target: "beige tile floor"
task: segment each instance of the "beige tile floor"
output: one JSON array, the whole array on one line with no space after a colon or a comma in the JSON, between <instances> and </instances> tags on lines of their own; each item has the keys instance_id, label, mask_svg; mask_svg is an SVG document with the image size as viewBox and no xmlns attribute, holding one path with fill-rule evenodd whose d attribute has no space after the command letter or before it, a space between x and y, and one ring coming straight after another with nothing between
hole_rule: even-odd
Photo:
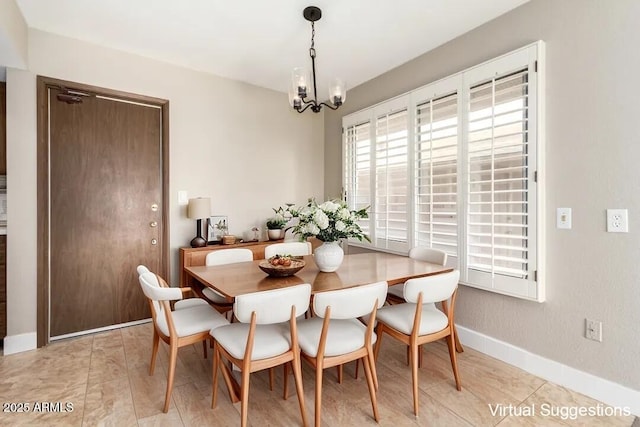
<instances>
[{"instance_id":1,"label":"beige tile floor","mask_svg":"<svg viewBox=\"0 0 640 427\"><path fill-rule=\"evenodd\" d=\"M166 383L167 351L164 345L154 376L148 375L152 328L151 323L53 343L45 348L14 355L0 357L0 402L6 411L28 402L32 410L28 413L0 412L0 426L36 425L79 426L231 426L239 425L239 404L231 404L221 381L217 409L211 409L211 357L204 359L201 345L180 349L172 402L168 414L161 413ZM406 364L404 347L385 336L378 366L379 385L378 399L382 426L422 425L427 426L550 426L631 426L634 417L567 417L540 414L543 403L555 407L598 407L599 402L539 378L470 349L459 355L463 391L456 391L445 344L440 342L427 345L424 366L420 371L420 418L414 417L412 411L410 370ZM375 426L364 375L353 379L354 363L346 366L343 384L337 384L333 368L325 374L323 401L323 426ZM282 400L282 371L278 370L274 392L269 391L266 371L252 375L250 392L249 423L253 426L290 426L301 425L297 401L293 386L288 400ZM313 421L314 401L314 374L308 366L303 366L305 401L309 419ZM536 416L506 415L492 415L490 405L511 405L515 408L536 407ZM42 411L42 403L61 403L58 411ZM34 403L41 405L40 411L33 411Z\"/></svg>"}]
</instances>

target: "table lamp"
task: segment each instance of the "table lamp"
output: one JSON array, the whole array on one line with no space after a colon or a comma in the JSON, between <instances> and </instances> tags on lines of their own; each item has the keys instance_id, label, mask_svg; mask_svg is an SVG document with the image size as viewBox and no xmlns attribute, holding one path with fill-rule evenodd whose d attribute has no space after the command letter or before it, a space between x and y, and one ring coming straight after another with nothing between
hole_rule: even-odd
<instances>
[{"instance_id":1,"label":"table lamp","mask_svg":"<svg viewBox=\"0 0 640 427\"><path fill-rule=\"evenodd\" d=\"M202 247L206 246L207 242L202 236L202 219L211 216L211 203L210 198L194 198L189 200L187 210L187 218L196 219L197 221L196 237L190 241L191 247Z\"/></svg>"}]
</instances>

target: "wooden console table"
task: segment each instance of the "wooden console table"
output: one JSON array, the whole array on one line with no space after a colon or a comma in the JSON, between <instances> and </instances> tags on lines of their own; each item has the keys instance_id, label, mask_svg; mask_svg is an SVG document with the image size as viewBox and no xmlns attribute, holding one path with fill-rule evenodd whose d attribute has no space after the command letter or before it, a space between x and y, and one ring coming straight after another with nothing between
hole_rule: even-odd
<instances>
[{"instance_id":1,"label":"wooden console table","mask_svg":"<svg viewBox=\"0 0 640 427\"><path fill-rule=\"evenodd\" d=\"M187 274L184 267L199 266L204 266L207 254L213 251L235 248L245 248L252 251L254 260L264 259L265 247L272 244L284 242L281 238L280 240L246 242L227 245L220 244L207 246L198 248L184 247L179 249L180 259L180 287L188 287L193 285L193 278Z\"/></svg>"}]
</instances>

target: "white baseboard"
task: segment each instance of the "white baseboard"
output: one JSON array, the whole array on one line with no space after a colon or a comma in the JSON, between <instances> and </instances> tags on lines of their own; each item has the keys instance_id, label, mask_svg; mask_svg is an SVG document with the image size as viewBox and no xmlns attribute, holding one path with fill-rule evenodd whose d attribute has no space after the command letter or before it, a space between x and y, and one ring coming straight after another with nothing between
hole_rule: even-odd
<instances>
[{"instance_id":1,"label":"white baseboard","mask_svg":"<svg viewBox=\"0 0 640 427\"><path fill-rule=\"evenodd\" d=\"M464 345L533 374L537 376L595 399L613 407L629 408L632 414L640 417L640 391L635 390L535 354L510 344L461 326L456 325L460 341Z\"/></svg>"},{"instance_id":2,"label":"white baseboard","mask_svg":"<svg viewBox=\"0 0 640 427\"><path fill-rule=\"evenodd\" d=\"M32 333L27 333L15 335L9 335L4 338L3 343L3 354L8 355L35 349L37 348L37 332L30 332Z\"/></svg>"}]
</instances>

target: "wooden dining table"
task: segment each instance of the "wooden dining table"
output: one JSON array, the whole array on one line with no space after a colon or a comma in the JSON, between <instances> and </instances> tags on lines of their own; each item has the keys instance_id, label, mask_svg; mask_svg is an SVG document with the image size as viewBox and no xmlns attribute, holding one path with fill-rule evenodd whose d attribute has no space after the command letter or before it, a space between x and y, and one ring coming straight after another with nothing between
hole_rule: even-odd
<instances>
[{"instance_id":1,"label":"wooden dining table","mask_svg":"<svg viewBox=\"0 0 640 427\"><path fill-rule=\"evenodd\" d=\"M259 260L215 266L190 266L184 268L186 273L204 286L208 286L224 296L231 303L239 295L307 283L312 285L312 295L319 292L341 289L383 281L387 282L389 286L402 283L410 279L451 272L453 268L418 260L404 256L379 252L345 255L342 263L337 271L329 273L320 271L312 255L301 257L305 262L305 267L294 275L286 277L270 277L257 266L266 260ZM464 351L455 332L455 347L458 352Z\"/></svg>"},{"instance_id":2,"label":"wooden dining table","mask_svg":"<svg viewBox=\"0 0 640 427\"><path fill-rule=\"evenodd\" d=\"M321 272L315 263L312 255L301 257L305 262L304 268L291 277L270 277L257 266L262 260L214 266L196 266L184 267L187 273L200 283L213 289L225 296L230 303L238 295L285 287L308 282L312 287L312 294L325 291L341 289L382 281L386 281L390 286L404 282L409 279L429 276L453 271L452 268L417 260L405 256L377 252L346 255L340 267L334 273Z\"/></svg>"}]
</instances>

